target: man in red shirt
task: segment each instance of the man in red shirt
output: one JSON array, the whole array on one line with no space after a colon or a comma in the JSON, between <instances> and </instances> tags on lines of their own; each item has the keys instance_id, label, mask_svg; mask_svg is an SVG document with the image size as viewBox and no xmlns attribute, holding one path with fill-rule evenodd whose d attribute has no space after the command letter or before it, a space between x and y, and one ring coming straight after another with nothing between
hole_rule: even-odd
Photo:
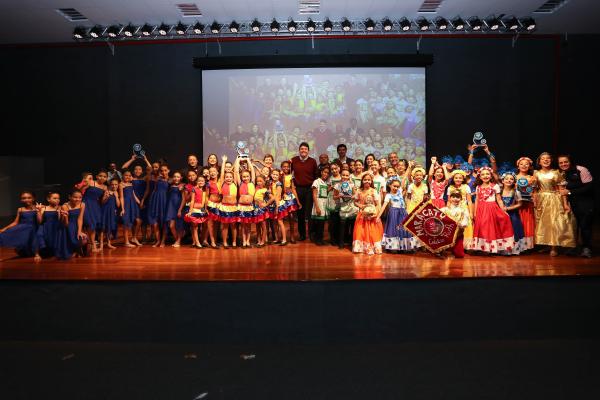
<instances>
[{"instance_id":1,"label":"man in red shirt","mask_svg":"<svg viewBox=\"0 0 600 400\"><path fill-rule=\"evenodd\" d=\"M311 185L318 175L318 169L316 160L308 155L310 149L308 143L302 142L299 146L299 155L292 158L291 163L298 199L302 207L297 211L298 219L298 224L299 240L302 241L306 239L306 219L308 219L308 228L311 239L313 235L311 218L311 213L313 205L312 190Z\"/></svg>"}]
</instances>

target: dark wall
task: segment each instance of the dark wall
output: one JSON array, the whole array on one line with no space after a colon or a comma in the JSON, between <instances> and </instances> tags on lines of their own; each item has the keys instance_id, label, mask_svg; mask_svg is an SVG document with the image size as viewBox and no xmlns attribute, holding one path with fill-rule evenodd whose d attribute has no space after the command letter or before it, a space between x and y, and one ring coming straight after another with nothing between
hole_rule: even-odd
<instances>
[{"instance_id":1,"label":"dark wall","mask_svg":"<svg viewBox=\"0 0 600 400\"><path fill-rule=\"evenodd\" d=\"M416 51L417 38L379 38L375 39L330 39L312 40L280 40L221 42L209 42L132 45L117 45L113 56L109 46L4 48L0 50L0 68L5 96L9 103L1 123L3 136L0 154L38 156L46 157L45 174L47 183L71 183L77 180L81 171L98 169L110 161L121 163L130 157L131 144L141 142L152 158L165 157L176 167L183 166L185 155L190 152L202 153L201 88L201 73L192 67L192 57L206 55L212 57L225 56L264 55L265 59L287 54L309 57L316 54L371 54L412 53ZM420 42L420 53L433 54L435 62L427 70L428 109L427 122L427 144L429 156L463 152L476 129L484 131L493 150L499 158L513 160L521 155L535 156L543 150L553 151L555 115L556 42L554 38L520 38L513 48L511 38L426 38ZM592 125L593 104L580 96L581 84L598 89L597 66L589 62L587 54L598 46L593 37L571 37L566 47L562 46L559 143L561 148L574 154L585 164L595 167L595 162L589 146L571 146L572 138L582 140Z\"/></svg>"}]
</instances>

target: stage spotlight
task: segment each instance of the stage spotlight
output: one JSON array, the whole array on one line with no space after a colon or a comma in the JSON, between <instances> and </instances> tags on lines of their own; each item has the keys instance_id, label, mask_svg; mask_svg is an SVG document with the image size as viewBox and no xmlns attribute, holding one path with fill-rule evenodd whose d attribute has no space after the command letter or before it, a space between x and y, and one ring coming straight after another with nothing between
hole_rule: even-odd
<instances>
[{"instance_id":1,"label":"stage spotlight","mask_svg":"<svg viewBox=\"0 0 600 400\"><path fill-rule=\"evenodd\" d=\"M92 38L97 38L103 35L103 29L101 26L97 25L90 29L89 34Z\"/></svg>"},{"instance_id":2,"label":"stage spotlight","mask_svg":"<svg viewBox=\"0 0 600 400\"><path fill-rule=\"evenodd\" d=\"M382 26L384 31L391 31L393 27L393 25L392 21L388 18L387 18L382 21Z\"/></svg>"},{"instance_id":3,"label":"stage spotlight","mask_svg":"<svg viewBox=\"0 0 600 400\"><path fill-rule=\"evenodd\" d=\"M121 31L121 27L117 25L112 25L107 29L107 33L110 38L114 38L118 36Z\"/></svg>"},{"instance_id":4,"label":"stage spotlight","mask_svg":"<svg viewBox=\"0 0 600 400\"><path fill-rule=\"evenodd\" d=\"M288 22L287 27L288 31L293 33L296 32L297 28L297 24L293 19Z\"/></svg>"},{"instance_id":5,"label":"stage spotlight","mask_svg":"<svg viewBox=\"0 0 600 400\"><path fill-rule=\"evenodd\" d=\"M530 17L524 17L526 18L522 18L520 21L521 26L525 28L527 31L531 31L535 29L536 27L536 23L534 19Z\"/></svg>"},{"instance_id":6,"label":"stage spotlight","mask_svg":"<svg viewBox=\"0 0 600 400\"><path fill-rule=\"evenodd\" d=\"M401 19L399 23L400 25L401 30L407 32L405 31L409 31L411 27L411 22L405 17Z\"/></svg>"},{"instance_id":7,"label":"stage spotlight","mask_svg":"<svg viewBox=\"0 0 600 400\"><path fill-rule=\"evenodd\" d=\"M308 32L314 32L316 28L316 23L310 19L309 19L306 25L306 28Z\"/></svg>"},{"instance_id":8,"label":"stage spotlight","mask_svg":"<svg viewBox=\"0 0 600 400\"><path fill-rule=\"evenodd\" d=\"M459 17L456 18L451 21L451 23L452 25L455 30L464 30L465 26L465 23L463 19Z\"/></svg>"},{"instance_id":9,"label":"stage spotlight","mask_svg":"<svg viewBox=\"0 0 600 400\"><path fill-rule=\"evenodd\" d=\"M259 32L261 28L261 23L256 19L254 20L253 20L251 24L251 28L252 32Z\"/></svg>"},{"instance_id":10,"label":"stage spotlight","mask_svg":"<svg viewBox=\"0 0 600 400\"><path fill-rule=\"evenodd\" d=\"M145 36L150 36L154 30L154 27L148 24L146 24L142 26L141 31L142 35Z\"/></svg>"},{"instance_id":11,"label":"stage spotlight","mask_svg":"<svg viewBox=\"0 0 600 400\"><path fill-rule=\"evenodd\" d=\"M233 33L238 33L240 25L234 20L230 23L229 28L230 32Z\"/></svg>"},{"instance_id":12,"label":"stage spotlight","mask_svg":"<svg viewBox=\"0 0 600 400\"><path fill-rule=\"evenodd\" d=\"M425 31L429 30L430 22L425 18L421 18L417 20L417 24L419 28L420 31Z\"/></svg>"},{"instance_id":13,"label":"stage spotlight","mask_svg":"<svg viewBox=\"0 0 600 400\"><path fill-rule=\"evenodd\" d=\"M342 30L346 32L347 32L351 30L352 26L351 22L346 18L345 17L341 23L342 29Z\"/></svg>"},{"instance_id":14,"label":"stage spotlight","mask_svg":"<svg viewBox=\"0 0 600 400\"><path fill-rule=\"evenodd\" d=\"M499 29L501 24L499 19L495 17L490 17L492 18L489 18L484 21L486 25L491 31L495 31Z\"/></svg>"},{"instance_id":15,"label":"stage spotlight","mask_svg":"<svg viewBox=\"0 0 600 400\"><path fill-rule=\"evenodd\" d=\"M368 31L373 31L375 27L376 24L375 23L371 18L368 18L365 22L365 29Z\"/></svg>"},{"instance_id":16,"label":"stage spotlight","mask_svg":"<svg viewBox=\"0 0 600 400\"><path fill-rule=\"evenodd\" d=\"M333 24L328 17L323 23L323 28L325 32L331 32L333 28Z\"/></svg>"},{"instance_id":17,"label":"stage spotlight","mask_svg":"<svg viewBox=\"0 0 600 400\"><path fill-rule=\"evenodd\" d=\"M128 24L123 30L123 34L128 37L133 37L137 29L136 27L131 24Z\"/></svg>"},{"instance_id":18,"label":"stage spotlight","mask_svg":"<svg viewBox=\"0 0 600 400\"><path fill-rule=\"evenodd\" d=\"M519 23L517 19L513 16L502 21L502 23L507 30L512 31L517 31L519 27Z\"/></svg>"},{"instance_id":19,"label":"stage spotlight","mask_svg":"<svg viewBox=\"0 0 600 400\"><path fill-rule=\"evenodd\" d=\"M196 22L193 27L193 31L194 33L199 35L203 33L204 29L204 25L199 22Z\"/></svg>"},{"instance_id":20,"label":"stage spotlight","mask_svg":"<svg viewBox=\"0 0 600 400\"><path fill-rule=\"evenodd\" d=\"M220 24L215 21L211 24L210 28L212 33L214 34L218 34L220 32L221 26Z\"/></svg>"},{"instance_id":21,"label":"stage spotlight","mask_svg":"<svg viewBox=\"0 0 600 400\"><path fill-rule=\"evenodd\" d=\"M176 25L175 30L178 35L184 35L187 31L189 26L184 24L180 22Z\"/></svg>"},{"instance_id":22,"label":"stage spotlight","mask_svg":"<svg viewBox=\"0 0 600 400\"><path fill-rule=\"evenodd\" d=\"M83 39L86 34L86 29L83 27L75 27L73 33L73 37L76 39Z\"/></svg>"},{"instance_id":23,"label":"stage spotlight","mask_svg":"<svg viewBox=\"0 0 600 400\"><path fill-rule=\"evenodd\" d=\"M482 21L477 17L473 17L467 21L469 25L473 31L480 31L482 27Z\"/></svg>"},{"instance_id":24,"label":"stage spotlight","mask_svg":"<svg viewBox=\"0 0 600 400\"><path fill-rule=\"evenodd\" d=\"M270 25L271 32L275 33L279 32L280 28L280 23L273 19L273 20Z\"/></svg>"},{"instance_id":25,"label":"stage spotlight","mask_svg":"<svg viewBox=\"0 0 600 400\"><path fill-rule=\"evenodd\" d=\"M159 35L164 36L166 36L170 30L172 28L168 25L163 23L159 26L158 31Z\"/></svg>"},{"instance_id":26,"label":"stage spotlight","mask_svg":"<svg viewBox=\"0 0 600 400\"><path fill-rule=\"evenodd\" d=\"M441 17L440 17L435 20L435 25L438 30L447 30L448 28L448 22L445 18Z\"/></svg>"}]
</instances>

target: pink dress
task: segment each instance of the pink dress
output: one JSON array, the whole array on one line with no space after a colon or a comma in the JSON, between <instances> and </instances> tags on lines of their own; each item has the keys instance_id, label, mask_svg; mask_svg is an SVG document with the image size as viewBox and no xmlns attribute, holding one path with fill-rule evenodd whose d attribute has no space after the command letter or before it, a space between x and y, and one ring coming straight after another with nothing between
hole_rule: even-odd
<instances>
[{"instance_id":1,"label":"pink dress","mask_svg":"<svg viewBox=\"0 0 600 400\"><path fill-rule=\"evenodd\" d=\"M505 253L512 254L515 245L512 224L509 215L500 208L496 200L496 194L500 194L501 188L496 184L485 187L478 186L476 190L477 197L476 214L473 232L473 237L469 245L469 250L481 251L491 253Z\"/></svg>"}]
</instances>

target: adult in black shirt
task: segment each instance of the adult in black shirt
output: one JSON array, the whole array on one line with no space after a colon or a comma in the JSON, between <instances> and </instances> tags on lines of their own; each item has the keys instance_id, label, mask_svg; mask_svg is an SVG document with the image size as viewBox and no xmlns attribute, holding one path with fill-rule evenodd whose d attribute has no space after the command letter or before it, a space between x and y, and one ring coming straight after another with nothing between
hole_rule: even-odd
<instances>
[{"instance_id":1,"label":"adult in black shirt","mask_svg":"<svg viewBox=\"0 0 600 400\"><path fill-rule=\"evenodd\" d=\"M594 207L594 194L593 179L591 174L587 168L572 163L570 156L561 154L558 158L559 167L567 183L566 189L561 190L563 195L567 195L573 212L576 218L578 227L581 233L582 247L581 256L590 258L592 255L591 250Z\"/></svg>"}]
</instances>

